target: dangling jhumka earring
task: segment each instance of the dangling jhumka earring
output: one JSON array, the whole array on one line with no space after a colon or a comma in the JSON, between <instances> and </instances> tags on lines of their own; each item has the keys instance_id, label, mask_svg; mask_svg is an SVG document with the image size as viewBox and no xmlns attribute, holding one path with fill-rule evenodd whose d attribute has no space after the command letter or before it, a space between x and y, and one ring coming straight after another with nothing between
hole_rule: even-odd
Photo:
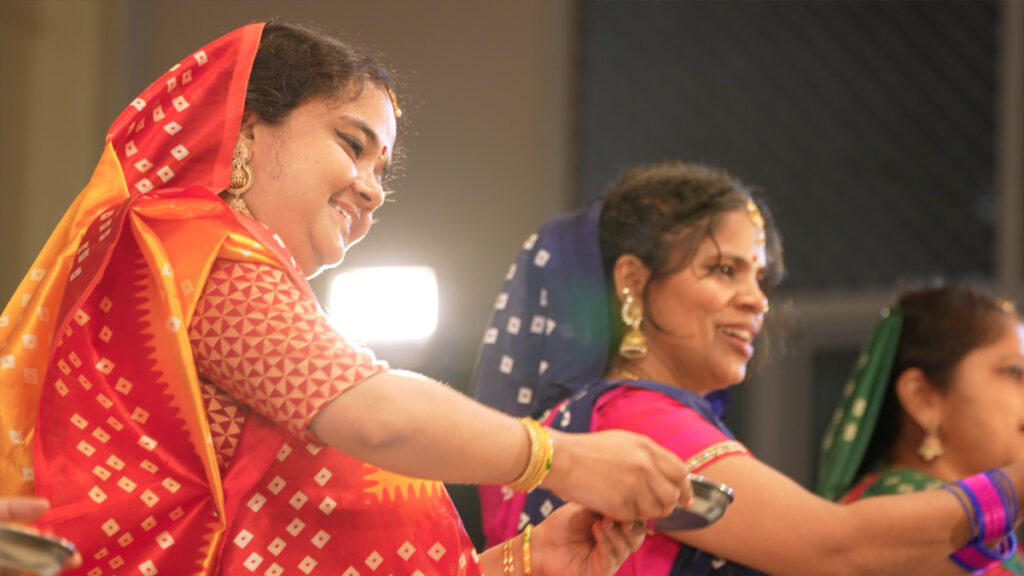
<instances>
[{"instance_id":1,"label":"dangling jhumka earring","mask_svg":"<svg viewBox=\"0 0 1024 576\"><path fill-rule=\"evenodd\" d=\"M254 179L252 169L247 165L248 151L244 144L238 143L233 151L232 167L229 184L227 191L234 196L228 202L229 207L248 218L254 218L242 196L252 187Z\"/></svg>"},{"instance_id":2,"label":"dangling jhumka earring","mask_svg":"<svg viewBox=\"0 0 1024 576\"><path fill-rule=\"evenodd\" d=\"M636 359L643 358L647 352L646 338L640 329L643 318L642 310L633 309L634 298L629 288L623 288L622 292L624 299L621 309L621 319L628 329L619 346L619 354L628 359Z\"/></svg>"},{"instance_id":3,"label":"dangling jhumka earring","mask_svg":"<svg viewBox=\"0 0 1024 576\"><path fill-rule=\"evenodd\" d=\"M923 427L925 436L917 448L918 455L926 462L931 462L940 456L944 453L944 449L938 434L938 426L933 424Z\"/></svg>"}]
</instances>

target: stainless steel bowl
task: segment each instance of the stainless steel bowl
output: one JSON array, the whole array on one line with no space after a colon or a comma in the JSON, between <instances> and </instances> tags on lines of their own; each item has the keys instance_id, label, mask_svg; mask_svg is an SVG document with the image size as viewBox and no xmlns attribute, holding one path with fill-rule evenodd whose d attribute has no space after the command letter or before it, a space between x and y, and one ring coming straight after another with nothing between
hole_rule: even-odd
<instances>
[{"instance_id":1,"label":"stainless steel bowl","mask_svg":"<svg viewBox=\"0 0 1024 576\"><path fill-rule=\"evenodd\" d=\"M43 576L55 576L75 551L75 546L66 540L46 536L25 527L0 523L0 566L27 571Z\"/></svg>"},{"instance_id":2,"label":"stainless steel bowl","mask_svg":"<svg viewBox=\"0 0 1024 576\"><path fill-rule=\"evenodd\" d=\"M724 515L727 507L733 500L733 490L729 486L711 481L699 475L690 475L690 481L694 495L694 501L690 508L677 508L667 516L654 522L656 529L660 531L685 530L703 528L715 522Z\"/></svg>"}]
</instances>

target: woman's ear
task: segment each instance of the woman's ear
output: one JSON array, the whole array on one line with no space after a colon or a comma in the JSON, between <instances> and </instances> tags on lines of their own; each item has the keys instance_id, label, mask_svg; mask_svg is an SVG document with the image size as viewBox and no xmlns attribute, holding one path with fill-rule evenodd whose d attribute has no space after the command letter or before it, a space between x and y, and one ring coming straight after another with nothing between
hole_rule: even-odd
<instances>
[{"instance_id":1,"label":"woman's ear","mask_svg":"<svg viewBox=\"0 0 1024 576\"><path fill-rule=\"evenodd\" d=\"M616 259L612 273L617 298L621 303L624 288L628 288L635 295L641 295L650 276L650 271L644 263L636 256L632 254L623 254Z\"/></svg>"},{"instance_id":2,"label":"woman's ear","mask_svg":"<svg viewBox=\"0 0 1024 576\"><path fill-rule=\"evenodd\" d=\"M904 410L915 423L923 429L933 428L941 425L943 410L944 398L942 394L929 380L923 371L918 368L908 368L901 373L894 384L897 397Z\"/></svg>"},{"instance_id":3,"label":"woman's ear","mask_svg":"<svg viewBox=\"0 0 1024 576\"><path fill-rule=\"evenodd\" d=\"M259 115L250 110L246 110L243 112L239 134L238 143L251 147L254 136L254 128L259 120Z\"/></svg>"}]
</instances>

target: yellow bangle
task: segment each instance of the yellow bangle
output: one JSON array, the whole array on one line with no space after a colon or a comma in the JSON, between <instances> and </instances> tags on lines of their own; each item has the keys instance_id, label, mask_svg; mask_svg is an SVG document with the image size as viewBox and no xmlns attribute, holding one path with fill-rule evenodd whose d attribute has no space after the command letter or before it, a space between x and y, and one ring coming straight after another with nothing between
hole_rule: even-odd
<instances>
[{"instance_id":1,"label":"yellow bangle","mask_svg":"<svg viewBox=\"0 0 1024 576\"><path fill-rule=\"evenodd\" d=\"M530 549L531 536L533 525L528 523L523 532L524 537L523 540L523 576L532 576L531 555L531 547Z\"/></svg>"},{"instance_id":2,"label":"yellow bangle","mask_svg":"<svg viewBox=\"0 0 1024 576\"><path fill-rule=\"evenodd\" d=\"M515 576L514 560L511 543L511 540L506 540L503 546L502 561L503 572L504 576Z\"/></svg>"},{"instance_id":3,"label":"yellow bangle","mask_svg":"<svg viewBox=\"0 0 1024 576\"><path fill-rule=\"evenodd\" d=\"M541 484L550 471L553 460L553 441L547 429L535 420L528 418L521 418L520 420L529 437L529 460L523 472L513 481L506 485L513 490L521 492L527 492L531 491Z\"/></svg>"}]
</instances>

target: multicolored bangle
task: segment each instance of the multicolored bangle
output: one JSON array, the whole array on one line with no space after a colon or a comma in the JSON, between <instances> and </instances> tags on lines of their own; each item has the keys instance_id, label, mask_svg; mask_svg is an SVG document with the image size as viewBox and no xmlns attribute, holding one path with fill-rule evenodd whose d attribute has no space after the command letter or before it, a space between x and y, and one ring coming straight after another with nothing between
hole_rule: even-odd
<instances>
[{"instance_id":1,"label":"multicolored bangle","mask_svg":"<svg viewBox=\"0 0 1024 576\"><path fill-rule=\"evenodd\" d=\"M953 562L965 570L975 574L981 574L993 567L1011 558L1016 551L1018 542L1015 534L1011 534L1000 540L992 550L983 544L976 544L963 547L950 556Z\"/></svg>"},{"instance_id":2,"label":"multicolored bangle","mask_svg":"<svg viewBox=\"0 0 1024 576\"><path fill-rule=\"evenodd\" d=\"M972 536L966 545L950 556L953 562L962 568L975 574L980 574L989 568L1010 558L1016 551L1017 541L1014 531L1018 516L1018 502L1014 486L1004 471L997 469L968 477L942 487L956 497L966 513ZM994 548L986 547L984 543L996 539L1000 540Z\"/></svg>"},{"instance_id":3,"label":"multicolored bangle","mask_svg":"<svg viewBox=\"0 0 1024 576\"><path fill-rule=\"evenodd\" d=\"M528 523L523 532L523 576L532 576L531 553L531 536L533 525Z\"/></svg>"},{"instance_id":4,"label":"multicolored bangle","mask_svg":"<svg viewBox=\"0 0 1024 576\"><path fill-rule=\"evenodd\" d=\"M530 456L525 469L517 478L506 486L515 491L522 492L532 491L542 483L550 471L554 452L553 441L548 430L535 420L528 418L521 418L520 421L523 425L528 435L530 444Z\"/></svg>"}]
</instances>

